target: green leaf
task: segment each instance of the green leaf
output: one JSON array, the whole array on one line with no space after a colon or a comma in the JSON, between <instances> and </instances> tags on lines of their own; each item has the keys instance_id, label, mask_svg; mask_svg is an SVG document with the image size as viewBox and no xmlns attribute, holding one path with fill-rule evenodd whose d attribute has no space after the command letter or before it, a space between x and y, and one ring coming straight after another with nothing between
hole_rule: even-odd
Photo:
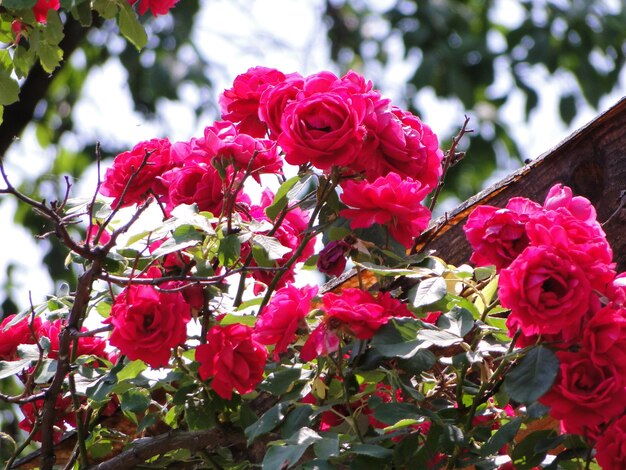
<instances>
[{"instance_id":1,"label":"green leaf","mask_svg":"<svg viewBox=\"0 0 626 470\"><path fill-rule=\"evenodd\" d=\"M404 419L411 419L418 420L423 419L424 416L420 409L416 406L408 403L382 403L375 407L373 415L375 419L383 423L392 425Z\"/></svg>"},{"instance_id":2,"label":"green leaf","mask_svg":"<svg viewBox=\"0 0 626 470\"><path fill-rule=\"evenodd\" d=\"M32 359L22 359L15 361L0 361L0 379L16 375L24 369L29 367Z\"/></svg>"},{"instance_id":3,"label":"green leaf","mask_svg":"<svg viewBox=\"0 0 626 470\"><path fill-rule=\"evenodd\" d=\"M271 373L267 377L259 386L260 389L267 391L275 395L281 395L290 391L294 384L299 381L306 380L311 377L314 373L313 371L295 367L287 367Z\"/></svg>"},{"instance_id":4,"label":"green leaf","mask_svg":"<svg viewBox=\"0 0 626 470\"><path fill-rule=\"evenodd\" d=\"M438 347L447 347L462 342L463 338L446 331L442 331L433 329L423 329L418 332L418 338L422 340L427 341Z\"/></svg>"},{"instance_id":5,"label":"green leaf","mask_svg":"<svg viewBox=\"0 0 626 470\"><path fill-rule=\"evenodd\" d=\"M140 50L146 46L148 39L146 32L144 28L139 21L137 15L128 2L123 1L118 4L120 8L118 19L118 24L121 34L125 37L139 50Z\"/></svg>"},{"instance_id":6,"label":"green leaf","mask_svg":"<svg viewBox=\"0 0 626 470\"><path fill-rule=\"evenodd\" d=\"M512 441L517 434L523 421L523 417L516 417L504 425L493 434L487 442L481 447L480 454L484 457L495 454L505 445Z\"/></svg>"},{"instance_id":7,"label":"green leaf","mask_svg":"<svg viewBox=\"0 0 626 470\"><path fill-rule=\"evenodd\" d=\"M262 248L270 261L279 260L286 254L291 252L291 249L284 246L279 242L276 238L257 234L252 237L253 248L258 247Z\"/></svg>"},{"instance_id":8,"label":"green leaf","mask_svg":"<svg viewBox=\"0 0 626 470\"><path fill-rule=\"evenodd\" d=\"M243 315L227 314L220 320L219 324L223 326L234 324L241 324L249 326L254 326L258 318L254 315Z\"/></svg>"},{"instance_id":9,"label":"green leaf","mask_svg":"<svg viewBox=\"0 0 626 470\"><path fill-rule=\"evenodd\" d=\"M222 266L231 266L239 261L241 253L241 242L239 237L235 234L232 234L225 237L219 241L218 260Z\"/></svg>"},{"instance_id":10,"label":"green leaf","mask_svg":"<svg viewBox=\"0 0 626 470\"><path fill-rule=\"evenodd\" d=\"M19 97L19 93L20 89L18 83L10 75L6 70L0 68L0 105L8 105L18 101Z\"/></svg>"},{"instance_id":11,"label":"green leaf","mask_svg":"<svg viewBox=\"0 0 626 470\"><path fill-rule=\"evenodd\" d=\"M35 379L35 384L43 384L48 382L52 379L56 372L58 364L56 360L50 359L45 359L42 363L39 369Z\"/></svg>"},{"instance_id":12,"label":"green leaf","mask_svg":"<svg viewBox=\"0 0 626 470\"><path fill-rule=\"evenodd\" d=\"M462 337L469 333L474 326L474 317L469 311L456 305L450 312L440 317L437 323L442 330L447 331L457 336Z\"/></svg>"},{"instance_id":13,"label":"green leaf","mask_svg":"<svg viewBox=\"0 0 626 470\"><path fill-rule=\"evenodd\" d=\"M559 361L556 355L546 347L539 346L530 350L527 355L523 357L519 364L512 369L507 375L504 382L505 389L511 398L521 403L529 404L534 402L548 391L552 386L559 371Z\"/></svg>"},{"instance_id":14,"label":"green leaf","mask_svg":"<svg viewBox=\"0 0 626 470\"><path fill-rule=\"evenodd\" d=\"M44 37L47 42L51 45L58 45L64 36L63 27L63 23L62 23L58 12L52 8L50 8L47 13L47 20L46 26L44 30Z\"/></svg>"},{"instance_id":15,"label":"green leaf","mask_svg":"<svg viewBox=\"0 0 626 470\"><path fill-rule=\"evenodd\" d=\"M79 4L71 8L66 8L71 11L71 13L74 18L79 21L82 26L87 27L91 26L93 19L90 2L81 0Z\"/></svg>"},{"instance_id":16,"label":"green leaf","mask_svg":"<svg viewBox=\"0 0 626 470\"><path fill-rule=\"evenodd\" d=\"M38 0L3 0L2 4L5 8L13 10L23 10L32 9L36 4Z\"/></svg>"},{"instance_id":17,"label":"green leaf","mask_svg":"<svg viewBox=\"0 0 626 470\"><path fill-rule=\"evenodd\" d=\"M270 220L274 220L278 215L287 205L289 201L288 193L296 184L300 180L300 176L295 176L282 183L278 189L274 197L272 204L265 209L265 213Z\"/></svg>"},{"instance_id":18,"label":"green leaf","mask_svg":"<svg viewBox=\"0 0 626 470\"><path fill-rule=\"evenodd\" d=\"M17 444L13 438L9 435L3 432L0 432L0 455L8 456L13 454L17 448Z\"/></svg>"},{"instance_id":19,"label":"green leaf","mask_svg":"<svg viewBox=\"0 0 626 470\"><path fill-rule=\"evenodd\" d=\"M363 455L379 459L389 459L393 454L393 450L389 449L379 446L367 444L358 444L351 448L352 452L358 455Z\"/></svg>"},{"instance_id":20,"label":"green leaf","mask_svg":"<svg viewBox=\"0 0 626 470\"><path fill-rule=\"evenodd\" d=\"M309 445L302 444L300 445L279 445L271 446L266 453L262 463L262 470L268 470L287 469L294 466L302 456L309 446Z\"/></svg>"},{"instance_id":21,"label":"green leaf","mask_svg":"<svg viewBox=\"0 0 626 470\"><path fill-rule=\"evenodd\" d=\"M117 374L117 379L119 382L135 378L142 372L147 369L147 365L141 360L134 360L125 365Z\"/></svg>"},{"instance_id":22,"label":"green leaf","mask_svg":"<svg viewBox=\"0 0 626 470\"><path fill-rule=\"evenodd\" d=\"M281 427L281 435L284 437L293 435L298 430L311 423L311 417L313 413L313 408L307 404L297 406L288 414Z\"/></svg>"},{"instance_id":23,"label":"green leaf","mask_svg":"<svg viewBox=\"0 0 626 470\"><path fill-rule=\"evenodd\" d=\"M246 436L248 444L249 445L258 437L271 431L278 426L278 425L285 417L285 413L288 407L288 403L282 402L277 404L261 416L257 422L246 428L244 432Z\"/></svg>"},{"instance_id":24,"label":"green leaf","mask_svg":"<svg viewBox=\"0 0 626 470\"><path fill-rule=\"evenodd\" d=\"M151 399L148 391L142 388L135 387L128 390L120 395L120 405L123 412L127 412L140 414L146 411L151 403Z\"/></svg>"},{"instance_id":25,"label":"green leaf","mask_svg":"<svg viewBox=\"0 0 626 470\"><path fill-rule=\"evenodd\" d=\"M540 430L532 433L527 436L519 443L514 448L511 457L516 470L528 470L540 465L546 455L547 451L540 452L536 449L544 446L542 444L547 441L552 441L557 434L554 430Z\"/></svg>"},{"instance_id":26,"label":"green leaf","mask_svg":"<svg viewBox=\"0 0 626 470\"><path fill-rule=\"evenodd\" d=\"M368 262L359 263L355 262L354 264L362 268L380 276L391 276L395 277L402 276L409 276L407 277L418 275L420 273L419 269L423 269L425 268L407 269L391 268L383 266ZM433 271L426 269L424 271L428 271L421 274L429 274Z\"/></svg>"},{"instance_id":27,"label":"green leaf","mask_svg":"<svg viewBox=\"0 0 626 470\"><path fill-rule=\"evenodd\" d=\"M217 425L215 414L210 408L204 404L190 404L185 407L185 419L190 431L193 431L207 429Z\"/></svg>"},{"instance_id":28,"label":"green leaf","mask_svg":"<svg viewBox=\"0 0 626 470\"><path fill-rule=\"evenodd\" d=\"M446 281L441 277L433 277L422 280L417 286L410 289L407 295L409 302L416 308L432 304L442 299L447 294Z\"/></svg>"},{"instance_id":29,"label":"green leaf","mask_svg":"<svg viewBox=\"0 0 626 470\"><path fill-rule=\"evenodd\" d=\"M330 433L326 433L322 439L314 443L314 450L315 454L319 459L326 460L330 458L339 456L339 439L337 435L333 435Z\"/></svg>"},{"instance_id":30,"label":"green leaf","mask_svg":"<svg viewBox=\"0 0 626 470\"><path fill-rule=\"evenodd\" d=\"M61 8L65 10L69 10L78 6L79 5L87 3L88 5L88 0L60 0L60 4Z\"/></svg>"},{"instance_id":31,"label":"green leaf","mask_svg":"<svg viewBox=\"0 0 626 470\"><path fill-rule=\"evenodd\" d=\"M52 44L47 43L49 42L41 41L39 45L38 51L39 55L40 63L42 67L46 72L51 73L59 66L61 61L63 58L63 52L58 45Z\"/></svg>"}]
</instances>

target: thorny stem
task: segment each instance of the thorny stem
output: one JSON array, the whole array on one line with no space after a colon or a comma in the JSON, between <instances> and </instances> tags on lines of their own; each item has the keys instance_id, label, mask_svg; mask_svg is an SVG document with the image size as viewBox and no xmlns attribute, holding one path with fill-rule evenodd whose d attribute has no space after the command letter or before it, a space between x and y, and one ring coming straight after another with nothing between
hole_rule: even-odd
<instances>
[{"instance_id":1,"label":"thorny stem","mask_svg":"<svg viewBox=\"0 0 626 470\"><path fill-rule=\"evenodd\" d=\"M13 454L8 460L5 465L4 470L9 470L12 468L13 464L17 458L31 442L35 434L38 432L40 424L39 419L36 420L31 431L23 443L19 446L18 446Z\"/></svg>"}]
</instances>

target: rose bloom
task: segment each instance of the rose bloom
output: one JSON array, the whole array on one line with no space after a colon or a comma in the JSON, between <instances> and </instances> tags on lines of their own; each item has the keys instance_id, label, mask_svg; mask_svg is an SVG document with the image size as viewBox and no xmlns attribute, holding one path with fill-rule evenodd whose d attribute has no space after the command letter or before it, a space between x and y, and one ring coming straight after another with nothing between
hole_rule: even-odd
<instances>
[{"instance_id":1,"label":"rose bloom","mask_svg":"<svg viewBox=\"0 0 626 470\"><path fill-rule=\"evenodd\" d=\"M499 295L503 306L512 310L507 321L510 331L519 326L525 335L544 334L562 334L567 337L569 331L579 328L581 320L590 308L592 289L587 277L587 273L572 260L567 253L548 246L533 247L529 245L508 268L502 270L500 274Z\"/></svg>"},{"instance_id":2,"label":"rose bloom","mask_svg":"<svg viewBox=\"0 0 626 470\"><path fill-rule=\"evenodd\" d=\"M560 351L556 353L560 363L560 370L552 389L538 400L551 408L550 415L556 419L562 420L561 426L566 432L584 435L588 434L592 435L596 433L598 426L624 411L624 404L626 399L625 378L614 364L602 364L596 361L589 351L582 349L576 352Z\"/></svg>"},{"instance_id":3,"label":"rose bloom","mask_svg":"<svg viewBox=\"0 0 626 470\"><path fill-rule=\"evenodd\" d=\"M172 7L179 1L177 0L129 0L129 4L133 5L139 1L138 11L140 15L144 15L149 9L154 17L167 14Z\"/></svg>"},{"instance_id":4,"label":"rose bloom","mask_svg":"<svg viewBox=\"0 0 626 470\"><path fill-rule=\"evenodd\" d=\"M487 205L478 206L469 216L463 228L467 239L474 251L470 259L473 263L479 266L495 265L497 269L505 268L530 244L525 228L532 214L542 211L542 207L526 198L517 197L511 199L503 209Z\"/></svg>"},{"instance_id":5,"label":"rose bloom","mask_svg":"<svg viewBox=\"0 0 626 470\"><path fill-rule=\"evenodd\" d=\"M190 307L179 292L173 293L158 292L153 286L142 285L131 285L117 296L111 310L111 315L103 322L114 326L109 341L111 345L116 347L131 360L141 359L153 368L167 366L173 347L186 342L186 325L191 319Z\"/></svg>"},{"instance_id":6,"label":"rose bloom","mask_svg":"<svg viewBox=\"0 0 626 470\"><path fill-rule=\"evenodd\" d=\"M60 0L37 0L37 2L33 8L34 17L37 22L45 24L47 21L47 14L50 9L57 10L60 8Z\"/></svg>"},{"instance_id":7,"label":"rose bloom","mask_svg":"<svg viewBox=\"0 0 626 470\"><path fill-rule=\"evenodd\" d=\"M626 309L612 304L609 304L594 312L585 323L582 329L582 343L585 348L593 357L595 362L599 364L614 364L622 371L622 375L626 378Z\"/></svg>"},{"instance_id":8,"label":"rose bloom","mask_svg":"<svg viewBox=\"0 0 626 470\"><path fill-rule=\"evenodd\" d=\"M303 77L299 73L294 73L285 76L285 80L283 82L265 87L260 97L259 104L259 117L267 126L271 136L274 140L282 133L281 122L284 111L288 103L295 99L299 92L303 89L304 83Z\"/></svg>"},{"instance_id":9,"label":"rose bloom","mask_svg":"<svg viewBox=\"0 0 626 470\"><path fill-rule=\"evenodd\" d=\"M606 286L615 276L615 265L612 261L613 254L604 232L596 220L589 222L584 221L572 215L568 209L560 208L554 210L545 210L532 216L525 227L531 244L536 245L548 245L557 247L569 253L573 260L586 271L588 278L595 289L604 290Z\"/></svg>"},{"instance_id":10,"label":"rose bloom","mask_svg":"<svg viewBox=\"0 0 626 470\"><path fill-rule=\"evenodd\" d=\"M294 100L286 106L281 122L282 133L278 138L278 143L285 153L285 160L292 165L310 164L324 172L334 166L350 166L358 156L362 146L365 130L362 124L366 111L366 100L356 95L350 95L341 89L337 92L330 91L315 93L302 99Z\"/></svg>"},{"instance_id":11,"label":"rose bloom","mask_svg":"<svg viewBox=\"0 0 626 470\"><path fill-rule=\"evenodd\" d=\"M116 156L112 167L106 170L104 181L100 188L100 192L106 196L115 197L112 205L115 209L121 202L123 207L144 201L146 193L151 189L157 194L161 193L157 178L171 168L170 144L169 139L152 139L152 140L138 143L131 151L124 152ZM147 154L149 154L146 164L138 171ZM122 201L123 192L127 185L128 189ZM131 175L135 175L130 185L128 185Z\"/></svg>"},{"instance_id":12,"label":"rose bloom","mask_svg":"<svg viewBox=\"0 0 626 470\"><path fill-rule=\"evenodd\" d=\"M407 248L411 247L415 238L427 227L430 220L430 211L420 204L430 189L422 186L420 182L410 178L402 179L397 173L390 173L386 176L378 178L372 183L365 181L358 182L348 181L344 184L341 200L351 208L340 211L340 216L349 219L351 228L367 228L375 223L387 226L392 237Z\"/></svg>"},{"instance_id":13,"label":"rose bloom","mask_svg":"<svg viewBox=\"0 0 626 470\"><path fill-rule=\"evenodd\" d=\"M54 416L55 418L53 430L53 440L55 444L60 442L65 431L75 428L77 424L75 411L74 411L71 397L63 398L57 394L54 410ZM43 400L35 400L37 401L27 403L20 405L20 409L25 417L18 423L18 427L30 434L38 419L38 415L41 411L43 406ZM33 436L33 440L41 442L42 437L40 428Z\"/></svg>"},{"instance_id":14,"label":"rose bloom","mask_svg":"<svg viewBox=\"0 0 626 470\"><path fill-rule=\"evenodd\" d=\"M266 128L259 118L259 101L262 93L267 87L282 83L286 78L283 73L275 69L258 66L251 68L245 73L237 76L234 81L232 88L224 91L219 99L219 103L223 119L236 123L240 132L255 137L263 137L266 133Z\"/></svg>"},{"instance_id":15,"label":"rose bloom","mask_svg":"<svg viewBox=\"0 0 626 470\"><path fill-rule=\"evenodd\" d=\"M553 210L564 209L578 219L591 225L598 225L596 211L594 207L588 199L581 196L573 196L571 188L556 183L549 191L544 202L543 207L547 210Z\"/></svg>"},{"instance_id":16,"label":"rose bloom","mask_svg":"<svg viewBox=\"0 0 626 470\"><path fill-rule=\"evenodd\" d=\"M596 450L596 460L603 470L623 470L626 466L626 416L622 416L610 424L598 438L595 448Z\"/></svg>"},{"instance_id":17,"label":"rose bloom","mask_svg":"<svg viewBox=\"0 0 626 470\"><path fill-rule=\"evenodd\" d=\"M317 266L318 270L322 273L334 276L340 276L344 271L347 263L346 254L351 248L350 244L343 240L331 241L320 251Z\"/></svg>"},{"instance_id":18,"label":"rose bloom","mask_svg":"<svg viewBox=\"0 0 626 470\"><path fill-rule=\"evenodd\" d=\"M233 388L240 394L250 393L262 379L267 356L267 352L264 346L253 338L254 331L251 327L241 324L232 324L225 326L214 325L207 334L207 343L197 346L195 358L200 365L198 370L201 380L207 380L212 377L211 387L223 399L231 400Z\"/></svg>"},{"instance_id":19,"label":"rose bloom","mask_svg":"<svg viewBox=\"0 0 626 470\"><path fill-rule=\"evenodd\" d=\"M380 327L389 321L390 316L384 307L378 304L376 299L369 292L356 288L348 288L343 290L340 294L327 293L322 297L323 305L323 309L328 319L328 323L331 328L341 329L351 334L360 339L371 339Z\"/></svg>"},{"instance_id":20,"label":"rose bloom","mask_svg":"<svg viewBox=\"0 0 626 470\"><path fill-rule=\"evenodd\" d=\"M17 353L17 347L22 344L35 344L35 339L29 325L30 317L25 318L9 328L5 327L15 318L16 314L6 316L0 325L0 360L12 361L18 358ZM35 317L32 326L35 332L41 324L41 318Z\"/></svg>"},{"instance_id":21,"label":"rose bloom","mask_svg":"<svg viewBox=\"0 0 626 470\"><path fill-rule=\"evenodd\" d=\"M367 141L365 151L367 158L357 160L363 167L368 179L372 180L391 172L420 181L423 186L431 190L437 185L442 172L443 151L439 148L438 137L416 116L391 105L389 100L381 99L376 103L374 112L369 113L365 121L367 132Z\"/></svg>"},{"instance_id":22,"label":"rose bloom","mask_svg":"<svg viewBox=\"0 0 626 470\"><path fill-rule=\"evenodd\" d=\"M51 322L47 321L42 322L37 330L37 335L39 338L43 336L47 337L50 341L50 349L48 357L54 359L58 358L58 354L60 345L60 335L65 325L61 318ZM91 355L103 358L107 357L105 350L106 346L106 342L103 338L96 336L85 336L78 339L78 346L76 356ZM81 332L88 331L86 327L82 327Z\"/></svg>"},{"instance_id":23,"label":"rose bloom","mask_svg":"<svg viewBox=\"0 0 626 470\"><path fill-rule=\"evenodd\" d=\"M310 334L302 348L300 354L300 359L305 362L311 361L320 356L326 356L331 353L337 351L339 347L340 340L336 333L330 327L328 322L324 319Z\"/></svg>"},{"instance_id":24,"label":"rose bloom","mask_svg":"<svg viewBox=\"0 0 626 470\"><path fill-rule=\"evenodd\" d=\"M317 287L305 286L300 289L290 284L278 290L261 313L255 325L253 338L260 343L266 345L274 344L273 359L279 362L279 354L286 351L288 346L294 341L298 328L310 310L311 301L318 291Z\"/></svg>"}]
</instances>

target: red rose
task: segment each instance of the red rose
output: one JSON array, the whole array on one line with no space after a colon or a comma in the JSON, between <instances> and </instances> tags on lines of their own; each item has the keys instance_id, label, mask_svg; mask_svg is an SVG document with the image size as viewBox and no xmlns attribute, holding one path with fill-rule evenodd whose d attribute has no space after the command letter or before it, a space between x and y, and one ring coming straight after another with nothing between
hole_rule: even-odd
<instances>
[{"instance_id":1,"label":"red rose","mask_svg":"<svg viewBox=\"0 0 626 470\"><path fill-rule=\"evenodd\" d=\"M506 323L511 330L520 327L525 335L544 334L561 334L565 337L571 336L571 331L578 331L582 319L589 310L591 301L592 289L587 277L587 273L572 260L567 253L548 246L532 247L526 248L518 258L507 268L502 270L500 276L500 298L503 306L512 310Z\"/></svg>"},{"instance_id":2,"label":"red rose","mask_svg":"<svg viewBox=\"0 0 626 470\"><path fill-rule=\"evenodd\" d=\"M34 17L37 22L45 24L47 21L47 14L50 9L57 10L60 8L60 0L37 0L37 2L33 8Z\"/></svg>"},{"instance_id":3,"label":"red rose","mask_svg":"<svg viewBox=\"0 0 626 470\"><path fill-rule=\"evenodd\" d=\"M305 362L311 361L317 357L321 356L325 356L339 349L339 338L335 332L329 328L329 324L327 321L323 321L311 332L300 352L300 359Z\"/></svg>"},{"instance_id":4,"label":"red rose","mask_svg":"<svg viewBox=\"0 0 626 470\"><path fill-rule=\"evenodd\" d=\"M37 330L37 337L46 336L50 341L50 348L48 357L54 359L58 358L60 335L62 330L65 326L60 318L52 322L46 321L41 323ZM108 357L105 351L106 345L106 341L102 338L95 336L85 336L78 339L77 357L84 355L91 355L103 358ZM87 331L87 328L83 327L81 329L82 332Z\"/></svg>"},{"instance_id":5,"label":"red rose","mask_svg":"<svg viewBox=\"0 0 626 470\"><path fill-rule=\"evenodd\" d=\"M149 9L154 17L167 14L172 7L179 1L177 0L129 0L130 5L134 5L137 1L141 2L139 4L138 11L140 15L144 15Z\"/></svg>"},{"instance_id":6,"label":"red rose","mask_svg":"<svg viewBox=\"0 0 626 470\"><path fill-rule=\"evenodd\" d=\"M334 276L339 276L343 273L347 263L346 254L351 248L350 244L343 240L331 241L320 251L317 263L317 267L320 272L323 273Z\"/></svg>"},{"instance_id":7,"label":"red rose","mask_svg":"<svg viewBox=\"0 0 626 470\"><path fill-rule=\"evenodd\" d=\"M167 366L173 347L186 342L186 325L191 317L189 306L179 292L173 293L158 292L152 286L138 285L131 285L118 295L112 307L110 316L104 322L114 326L109 341L111 345L116 347L131 360L141 359L153 368Z\"/></svg>"},{"instance_id":8,"label":"red rose","mask_svg":"<svg viewBox=\"0 0 626 470\"><path fill-rule=\"evenodd\" d=\"M324 311L327 316L327 320L330 327L338 329L342 329L360 339L371 339L378 329L389 321L390 316L384 307L378 304L376 300L369 292L356 288L348 288L343 290L340 294L327 293L322 297Z\"/></svg>"},{"instance_id":9,"label":"red rose","mask_svg":"<svg viewBox=\"0 0 626 470\"><path fill-rule=\"evenodd\" d=\"M432 190L437 184L442 172L443 151L439 147L438 138L429 127L422 123L418 117L391 105L389 100L383 99L376 102L374 112L368 114L365 123L367 130L367 138L366 151L368 158L359 160L365 171L368 179L372 180L391 172L420 181L423 186Z\"/></svg>"},{"instance_id":10,"label":"red rose","mask_svg":"<svg viewBox=\"0 0 626 470\"><path fill-rule=\"evenodd\" d=\"M75 428L77 424L76 415L74 411L71 397L63 398L57 394L54 410L54 416L55 418L53 430L53 440L55 444L60 442L64 432ZM30 433L41 416L38 416L41 412L43 405L43 400L36 400L19 406L25 417L18 423L18 427L26 432ZM33 440L41 442L41 429L33 434Z\"/></svg>"},{"instance_id":11,"label":"red rose","mask_svg":"<svg viewBox=\"0 0 626 470\"><path fill-rule=\"evenodd\" d=\"M285 75L277 69L258 67L250 68L247 72L236 77L232 88L224 91L219 99L219 103L223 119L236 123L240 132L255 137L263 137L266 133L266 128L259 118L259 101L262 93L268 86L281 84L285 79Z\"/></svg>"},{"instance_id":12,"label":"red rose","mask_svg":"<svg viewBox=\"0 0 626 470\"><path fill-rule=\"evenodd\" d=\"M254 330L247 325L237 324L232 324L223 327L218 325L212 327L207 334L207 343L197 347L195 358L200 364L198 371L201 379L206 380L212 378L211 386L220 397L231 400L233 388L242 395L251 392L262 379L267 356L266 348L253 338Z\"/></svg>"},{"instance_id":13,"label":"red rose","mask_svg":"<svg viewBox=\"0 0 626 470\"><path fill-rule=\"evenodd\" d=\"M171 168L170 143L168 139L151 139L153 140L138 143L131 151L124 152L116 156L112 167L107 170L100 191L103 195L115 198L112 205L115 209L121 202L125 206L143 202L148 191L152 188L157 194L161 192L157 178ZM149 155L146 163L142 168L141 165L148 153ZM129 182L132 175L134 175L130 186ZM124 190L128 184L128 188L124 195Z\"/></svg>"},{"instance_id":14,"label":"red rose","mask_svg":"<svg viewBox=\"0 0 626 470\"><path fill-rule=\"evenodd\" d=\"M372 183L365 181L358 182L348 181L344 184L341 200L351 208L340 211L340 215L350 220L350 225L353 229L369 227L375 223L387 226L392 237L407 248L411 247L414 239L426 228L430 220L430 211L420 203L429 191L428 187L423 187L419 181L410 178L402 179L397 173L390 173L386 176L378 178Z\"/></svg>"},{"instance_id":15,"label":"red rose","mask_svg":"<svg viewBox=\"0 0 626 470\"><path fill-rule=\"evenodd\" d=\"M584 323L582 343L594 358L594 362L601 364L614 364L623 371L623 374L626 378L626 309L610 304L597 311Z\"/></svg>"},{"instance_id":16,"label":"red rose","mask_svg":"<svg viewBox=\"0 0 626 470\"><path fill-rule=\"evenodd\" d=\"M15 313L6 317L0 325L0 360L5 360L9 361L17 359L17 347L22 344L34 344L35 340L33 334L29 325L30 317L25 318L9 328L5 328L15 317ZM41 324L41 319L35 316L33 323L33 330L36 331Z\"/></svg>"},{"instance_id":17,"label":"red rose","mask_svg":"<svg viewBox=\"0 0 626 470\"><path fill-rule=\"evenodd\" d=\"M311 301L318 291L317 287L306 286L302 288L297 288L291 284L276 291L269 303L262 311L255 325L253 338L262 344L267 345L274 344L273 359L278 362L280 353L287 350L288 345L292 343L296 336L296 332L303 320L309 314Z\"/></svg>"},{"instance_id":18,"label":"red rose","mask_svg":"<svg viewBox=\"0 0 626 470\"><path fill-rule=\"evenodd\" d=\"M474 251L470 259L474 263L479 266L494 265L499 269L505 268L528 246L529 242L525 227L529 220L530 216L542 210L541 206L525 198L512 198L503 209L487 205L478 206L470 215L464 227L466 237Z\"/></svg>"},{"instance_id":19,"label":"red rose","mask_svg":"<svg viewBox=\"0 0 626 470\"><path fill-rule=\"evenodd\" d=\"M348 166L354 162L361 149L365 132L362 123L366 108L365 100L358 96L351 96L344 92L329 92L316 93L287 105L281 123L282 134L278 138L278 142L285 153L285 160L292 165L310 164L321 170L328 170L333 166Z\"/></svg>"},{"instance_id":20,"label":"red rose","mask_svg":"<svg viewBox=\"0 0 626 470\"><path fill-rule=\"evenodd\" d=\"M562 420L562 427L569 433L584 434L594 434L601 423L606 422L624 411L624 405L626 398L626 393L624 377L614 364L600 363L584 348L576 352L556 351L560 364L560 370L556 380L550 391L540 398L541 402L551 408L550 413L554 418Z\"/></svg>"},{"instance_id":21,"label":"red rose","mask_svg":"<svg viewBox=\"0 0 626 470\"><path fill-rule=\"evenodd\" d=\"M622 416L611 424L607 428L597 440L596 447L596 460L603 470L623 470L626 466L626 416Z\"/></svg>"}]
</instances>

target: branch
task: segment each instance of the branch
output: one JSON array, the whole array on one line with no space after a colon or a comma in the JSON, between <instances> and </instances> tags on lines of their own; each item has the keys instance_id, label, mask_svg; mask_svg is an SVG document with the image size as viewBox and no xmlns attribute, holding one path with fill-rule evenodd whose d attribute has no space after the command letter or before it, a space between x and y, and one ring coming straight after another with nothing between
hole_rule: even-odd
<instances>
[{"instance_id":1,"label":"branch","mask_svg":"<svg viewBox=\"0 0 626 470\"><path fill-rule=\"evenodd\" d=\"M89 470L132 470L152 457L163 454L176 449L187 449L193 451L199 451L204 450L211 453L215 452L221 447L228 447L245 443L245 439L241 431L227 428L214 428L209 430L197 431L174 431L154 437L136 440L132 448L103 463L89 467Z\"/></svg>"}]
</instances>

